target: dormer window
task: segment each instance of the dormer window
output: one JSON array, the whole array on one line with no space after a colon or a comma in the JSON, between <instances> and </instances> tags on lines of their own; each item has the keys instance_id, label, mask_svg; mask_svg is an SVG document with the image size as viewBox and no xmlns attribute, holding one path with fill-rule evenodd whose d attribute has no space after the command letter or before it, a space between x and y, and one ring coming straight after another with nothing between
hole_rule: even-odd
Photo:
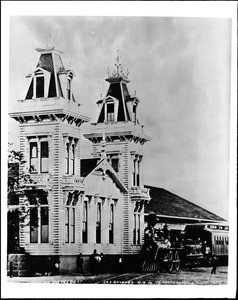
<instances>
[{"instance_id":1,"label":"dormer window","mask_svg":"<svg viewBox=\"0 0 238 300\"><path fill-rule=\"evenodd\" d=\"M29 73L26 77L31 79L31 81L26 97L26 99L33 99L46 98L49 96L48 95L52 90L49 85L50 83L51 73L39 67L38 66L34 73L30 74Z\"/></svg>"},{"instance_id":2,"label":"dormer window","mask_svg":"<svg viewBox=\"0 0 238 300\"><path fill-rule=\"evenodd\" d=\"M107 103L107 106L106 119L107 122L113 122L115 120L114 117L114 103Z\"/></svg>"},{"instance_id":3,"label":"dormer window","mask_svg":"<svg viewBox=\"0 0 238 300\"><path fill-rule=\"evenodd\" d=\"M44 98L44 76L40 75L41 76L36 76L35 78L36 94L36 98Z\"/></svg>"}]
</instances>

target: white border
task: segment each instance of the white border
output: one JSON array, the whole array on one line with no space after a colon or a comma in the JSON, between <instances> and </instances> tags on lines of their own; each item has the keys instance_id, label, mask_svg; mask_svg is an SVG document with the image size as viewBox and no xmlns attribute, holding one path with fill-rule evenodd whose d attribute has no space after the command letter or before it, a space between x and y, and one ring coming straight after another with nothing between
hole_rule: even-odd
<instances>
[{"instance_id":1,"label":"white border","mask_svg":"<svg viewBox=\"0 0 238 300\"><path fill-rule=\"evenodd\" d=\"M2 143L1 147L2 153L2 180L1 184L2 195L6 195L6 188L7 168L6 168L8 129L7 112L9 80L9 32L10 16L37 15L88 16L167 16L232 18L232 74L231 115L230 186L230 197L231 203L229 211L230 215L229 220L231 230L230 232L231 236L236 237L236 168L236 150L237 143L236 138L237 134L236 130L237 94L237 75L236 71L237 53L237 38L236 34L237 26L237 3L224 1L204 2L171 2L141 1L119 2L109 1L104 2L52 1L14 1L12 2L2 2L1 28L2 38L2 104L2 111L1 115L2 127ZM202 297L231 298L235 297L236 287L236 239L230 239L230 260L228 282L228 286L172 286L143 286L101 285L64 285L34 284L26 285L7 282L6 273L6 245L1 243L2 268L1 269L2 297L7 298L13 297L18 298L50 298L54 297L65 298L113 298L117 297L126 298L156 298L165 297L176 298L185 297L189 298L196 297ZM2 207L2 228L6 228L6 208L5 197L1 197ZM2 229L2 239L6 238Z\"/></svg>"}]
</instances>

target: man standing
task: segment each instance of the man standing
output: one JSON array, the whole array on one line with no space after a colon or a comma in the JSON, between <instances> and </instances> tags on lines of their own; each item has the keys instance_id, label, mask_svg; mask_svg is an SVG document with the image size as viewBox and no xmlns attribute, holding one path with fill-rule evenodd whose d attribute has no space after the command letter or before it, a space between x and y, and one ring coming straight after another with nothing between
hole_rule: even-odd
<instances>
[{"instance_id":1,"label":"man standing","mask_svg":"<svg viewBox=\"0 0 238 300\"><path fill-rule=\"evenodd\" d=\"M216 269L218 264L218 260L215 254L212 255L211 263L212 267L211 274L216 274Z\"/></svg>"},{"instance_id":2,"label":"man standing","mask_svg":"<svg viewBox=\"0 0 238 300\"><path fill-rule=\"evenodd\" d=\"M85 274L83 270L83 258L82 253L80 253L77 258L77 269L79 274L85 275Z\"/></svg>"},{"instance_id":3,"label":"man standing","mask_svg":"<svg viewBox=\"0 0 238 300\"><path fill-rule=\"evenodd\" d=\"M99 269L98 266L101 261L101 258L99 254L98 254L96 249L94 249L94 251L90 258L91 270L91 275L94 275L99 273Z\"/></svg>"}]
</instances>

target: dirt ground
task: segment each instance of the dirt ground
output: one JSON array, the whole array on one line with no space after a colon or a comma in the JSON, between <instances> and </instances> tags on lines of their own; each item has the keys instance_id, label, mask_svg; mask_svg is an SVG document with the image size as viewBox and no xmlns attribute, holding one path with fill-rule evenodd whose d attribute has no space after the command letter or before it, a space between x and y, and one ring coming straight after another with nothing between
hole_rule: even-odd
<instances>
[{"instance_id":1,"label":"dirt ground","mask_svg":"<svg viewBox=\"0 0 238 300\"><path fill-rule=\"evenodd\" d=\"M228 266L222 266L217 269L216 275L211 275L211 268L195 268L191 270L180 270L179 272L165 273L156 274L152 273L135 273L113 274L102 274L94 276L84 276L76 274L69 275L32 277L18 277L8 278L8 281L14 283L14 282L27 283L60 283L83 284L87 283L88 284L92 283L103 284L147 284L170 285L223 285L227 284L228 270Z\"/></svg>"}]
</instances>

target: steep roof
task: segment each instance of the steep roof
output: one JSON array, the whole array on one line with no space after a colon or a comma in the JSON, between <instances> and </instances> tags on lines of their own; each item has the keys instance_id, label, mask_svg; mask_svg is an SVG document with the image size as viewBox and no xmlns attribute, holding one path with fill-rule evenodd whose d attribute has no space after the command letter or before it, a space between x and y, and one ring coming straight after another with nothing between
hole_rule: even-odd
<instances>
[{"instance_id":1,"label":"steep roof","mask_svg":"<svg viewBox=\"0 0 238 300\"><path fill-rule=\"evenodd\" d=\"M109 163L106 158L101 159L95 158L92 158L88 159L81 159L81 171L80 173L81 177L87 177L92 171L92 174L95 170L99 170L102 171L106 174L110 176L115 183L122 192L127 192L127 188L119 178L116 173L112 166Z\"/></svg>"},{"instance_id":2,"label":"steep roof","mask_svg":"<svg viewBox=\"0 0 238 300\"><path fill-rule=\"evenodd\" d=\"M164 189L151 186L145 184L145 187L150 189L150 195L151 199L148 204L145 205L145 213L149 214L150 213L155 213L158 215L185 218L201 219L208 220L221 221L225 221L224 219L218 216L195 204L172 193Z\"/></svg>"},{"instance_id":3,"label":"steep roof","mask_svg":"<svg viewBox=\"0 0 238 300\"><path fill-rule=\"evenodd\" d=\"M62 54L63 53L55 49L55 47L47 47L45 48L37 48L36 50L41 53L40 57L38 61L37 66L36 68L40 68L49 72L50 72L50 82L49 86L48 97L57 97L57 86L58 88L58 92L60 97L63 97L62 87L60 82L59 77L60 74L72 72L72 70L66 70L63 64L60 54ZM32 78L26 97L26 99L31 99L33 94L33 80ZM73 101L75 102L74 96L72 94Z\"/></svg>"}]
</instances>

